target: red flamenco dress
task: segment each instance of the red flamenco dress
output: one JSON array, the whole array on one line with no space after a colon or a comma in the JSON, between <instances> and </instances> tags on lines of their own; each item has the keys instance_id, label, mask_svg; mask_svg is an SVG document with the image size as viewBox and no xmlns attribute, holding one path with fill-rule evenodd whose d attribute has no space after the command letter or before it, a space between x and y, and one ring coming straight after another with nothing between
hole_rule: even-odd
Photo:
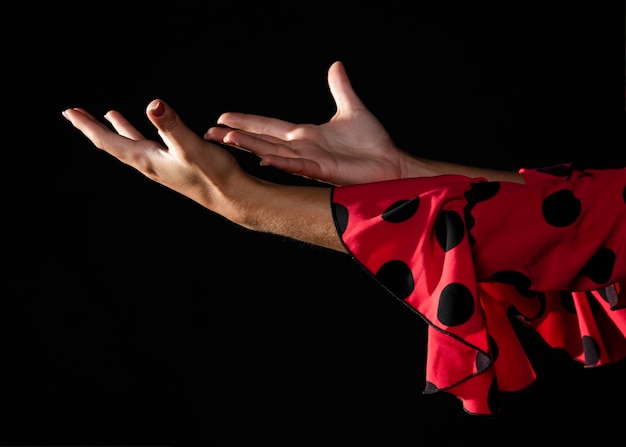
<instances>
[{"instance_id":1,"label":"red flamenco dress","mask_svg":"<svg viewBox=\"0 0 626 447\"><path fill-rule=\"evenodd\" d=\"M498 412L498 392L522 390L535 380L536 374L507 315L514 315L545 340L549 346L561 349L588 368L613 363L626 357L626 169L578 170L567 164L542 169L522 169L526 184L495 182L455 175L396 180L333 188L332 204L335 223L344 244L354 259L394 296L404 302L428 323L425 394L441 391L458 396L466 412L478 415L492 415Z\"/></svg>"}]
</instances>

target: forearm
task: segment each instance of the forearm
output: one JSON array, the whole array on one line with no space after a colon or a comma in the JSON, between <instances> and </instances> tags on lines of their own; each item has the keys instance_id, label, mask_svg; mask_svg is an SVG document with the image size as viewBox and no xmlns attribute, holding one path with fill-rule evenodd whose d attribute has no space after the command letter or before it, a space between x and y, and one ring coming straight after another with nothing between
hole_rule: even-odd
<instances>
[{"instance_id":1,"label":"forearm","mask_svg":"<svg viewBox=\"0 0 626 447\"><path fill-rule=\"evenodd\" d=\"M216 211L238 224L251 230L279 235L338 251L347 252L335 228L331 206L331 188L295 186L270 183L254 177L246 176L232 183L233 187L224 191L227 205ZM476 167L411 157L406 164L404 174L405 178L426 177L448 174L464 175L470 177L483 177L493 181L508 181L523 183L523 177L517 172Z\"/></svg>"},{"instance_id":2,"label":"forearm","mask_svg":"<svg viewBox=\"0 0 626 447\"><path fill-rule=\"evenodd\" d=\"M519 183L524 183L523 176L515 171L501 170L464 165L447 162L416 157L408 155L403 162L403 178L426 177L447 174L463 175L470 177L483 177L490 181L509 181Z\"/></svg>"},{"instance_id":3,"label":"forearm","mask_svg":"<svg viewBox=\"0 0 626 447\"><path fill-rule=\"evenodd\" d=\"M248 178L249 185L242 188L240 183L233 191L230 200L234 205L230 207L234 212L226 217L236 223L251 230L279 235L338 251L346 251L336 230L331 209L330 188L318 187L291 186L271 183L255 178Z\"/></svg>"}]
</instances>

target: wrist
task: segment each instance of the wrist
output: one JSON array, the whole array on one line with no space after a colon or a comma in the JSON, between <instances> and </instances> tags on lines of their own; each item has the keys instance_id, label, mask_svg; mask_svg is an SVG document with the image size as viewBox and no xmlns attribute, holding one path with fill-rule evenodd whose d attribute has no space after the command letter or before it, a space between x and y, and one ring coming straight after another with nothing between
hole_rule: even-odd
<instances>
[{"instance_id":1,"label":"wrist","mask_svg":"<svg viewBox=\"0 0 626 447\"><path fill-rule=\"evenodd\" d=\"M234 222L253 231L275 234L312 244L340 251L345 251L335 228L330 202L331 188L323 187L295 186L272 183L253 177L246 179L247 184L236 188L236 196L232 196L229 200Z\"/></svg>"},{"instance_id":2,"label":"wrist","mask_svg":"<svg viewBox=\"0 0 626 447\"><path fill-rule=\"evenodd\" d=\"M401 158L399 163L401 175L401 178L407 178L424 177L437 175L436 168L428 160L417 157L401 150Z\"/></svg>"}]
</instances>

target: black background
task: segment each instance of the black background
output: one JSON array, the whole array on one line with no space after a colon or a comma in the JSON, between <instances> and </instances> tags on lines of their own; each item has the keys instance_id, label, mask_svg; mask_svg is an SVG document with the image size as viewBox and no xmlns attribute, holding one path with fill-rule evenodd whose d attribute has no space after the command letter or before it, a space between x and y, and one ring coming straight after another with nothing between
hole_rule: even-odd
<instances>
[{"instance_id":1,"label":"black background","mask_svg":"<svg viewBox=\"0 0 626 447\"><path fill-rule=\"evenodd\" d=\"M326 72L332 61L343 60L358 95L405 150L424 157L509 169L571 161L587 166L624 166L621 105L621 36L624 10L608 8L609 2L418 2L256 2L252 4L198 2L147 5L22 2L1 18L5 96L4 159L5 287L0 306L3 335L0 356L0 445L254 445L266 442L275 445L415 446L426 442L444 445L515 445L548 440L600 442L621 428L625 365L586 371L528 337L524 339L540 377L529 389L503 396L503 413L495 419L469 416L453 396L420 394L424 385L425 325L416 315L392 298L345 256L274 236L249 233L143 177L95 148L60 116L63 108L81 106L100 116L113 107L121 111L149 138L157 138L143 111L150 100L159 97L171 104L191 128L201 134L226 110L256 113L298 122L323 123L335 110L326 82ZM255 158L241 155L241 162L256 175L295 185L303 180L258 167Z\"/></svg>"}]
</instances>

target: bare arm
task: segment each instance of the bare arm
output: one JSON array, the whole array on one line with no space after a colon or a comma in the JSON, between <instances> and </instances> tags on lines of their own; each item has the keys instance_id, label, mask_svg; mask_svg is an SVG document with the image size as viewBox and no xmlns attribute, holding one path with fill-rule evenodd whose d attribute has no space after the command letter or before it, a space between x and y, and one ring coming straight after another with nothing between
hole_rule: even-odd
<instances>
[{"instance_id":1,"label":"bare arm","mask_svg":"<svg viewBox=\"0 0 626 447\"><path fill-rule=\"evenodd\" d=\"M136 169L147 177L188 197L210 210L221 215L235 223L255 231L274 233L338 251L345 251L334 226L330 203L330 188L278 185L257 178L244 171L228 151L197 136L185 125L175 111L162 100L154 100L147 107L147 116L158 130L164 144L145 139L119 112L111 111L105 116L117 132L104 125L83 109L77 108L65 110L62 114L97 147Z\"/></svg>"},{"instance_id":2,"label":"bare arm","mask_svg":"<svg viewBox=\"0 0 626 447\"><path fill-rule=\"evenodd\" d=\"M462 175L470 177L483 177L491 181L507 181L520 183L524 183L523 176L518 172L463 165L448 162L411 157L405 160L407 166L404 170L408 173L407 177L425 177L446 174L453 174Z\"/></svg>"}]
</instances>

